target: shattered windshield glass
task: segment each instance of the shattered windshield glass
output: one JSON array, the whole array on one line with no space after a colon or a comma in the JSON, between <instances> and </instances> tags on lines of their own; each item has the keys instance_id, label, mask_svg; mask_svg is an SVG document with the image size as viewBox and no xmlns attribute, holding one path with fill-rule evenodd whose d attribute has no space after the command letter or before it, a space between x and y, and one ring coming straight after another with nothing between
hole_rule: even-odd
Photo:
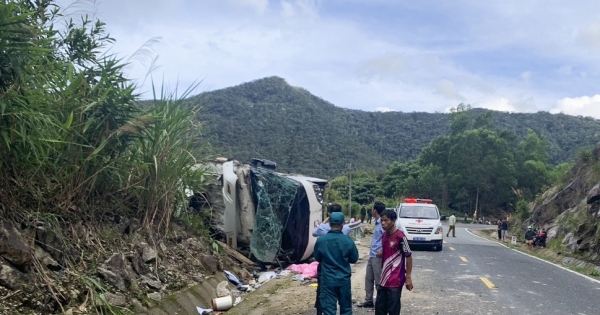
<instances>
[{"instance_id":1,"label":"shattered windshield glass","mask_svg":"<svg viewBox=\"0 0 600 315\"><path fill-rule=\"evenodd\" d=\"M257 168L252 168L251 173L252 188L254 194L256 209L256 214L255 221L250 243L251 253L259 260L265 262L270 262L274 261L281 247L282 234L287 222L295 198L297 193L298 185L296 181L287 178L265 169Z\"/></svg>"}]
</instances>

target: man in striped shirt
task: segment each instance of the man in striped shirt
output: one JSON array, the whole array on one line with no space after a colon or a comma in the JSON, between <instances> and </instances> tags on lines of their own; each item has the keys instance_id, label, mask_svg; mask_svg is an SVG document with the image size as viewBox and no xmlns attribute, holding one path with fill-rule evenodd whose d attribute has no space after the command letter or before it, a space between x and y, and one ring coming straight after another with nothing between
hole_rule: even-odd
<instances>
[{"instance_id":1,"label":"man in striped shirt","mask_svg":"<svg viewBox=\"0 0 600 315\"><path fill-rule=\"evenodd\" d=\"M397 229L395 223L397 216L396 212L389 210L384 210L381 215L381 224L385 232L382 238L382 258L383 262L381 278L375 305L375 315L399 315L401 308L401 297L402 287L405 286L409 291L413 289L413 285L411 276L412 268L412 254L406 238L403 232Z\"/></svg>"}]
</instances>

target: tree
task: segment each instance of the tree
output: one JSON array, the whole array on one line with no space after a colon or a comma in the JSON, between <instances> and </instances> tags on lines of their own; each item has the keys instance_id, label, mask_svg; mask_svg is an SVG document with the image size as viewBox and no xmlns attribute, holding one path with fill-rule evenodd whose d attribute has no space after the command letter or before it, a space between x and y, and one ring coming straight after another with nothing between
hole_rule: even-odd
<instances>
[{"instance_id":1,"label":"tree","mask_svg":"<svg viewBox=\"0 0 600 315\"><path fill-rule=\"evenodd\" d=\"M516 163L518 187L522 189L523 198L530 200L548 183L549 177L549 167L547 164L548 157L547 148L547 142L544 137L540 138L535 132L529 129L525 138L518 145L515 156Z\"/></svg>"},{"instance_id":2,"label":"tree","mask_svg":"<svg viewBox=\"0 0 600 315\"><path fill-rule=\"evenodd\" d=\"M452 175L451 187L460 187L466 190L468 197L461 200L454 200L454 202L468 208L470 213L474 213L476 205L479 209L496 206L510 201L512 197L512 188L516 185L513 155L506 141L498 136L495 131L485 129L469 130L456 137L450 152L450 171Z\"/></svg>"},{"instance_id":3,"label":"tree","mask_svg":"<svg viewBox=\"0 0 600 315\"><path fill-rule=\"evenodd\" d=\"M443 208L447 208L449 204L449 191L450 169L450 163L449 154L452 143L452 138L449 136L440 136L432 141L421 153L419 157L419 164L422 166L426 166L431 165L437 167L441 176L439 179L441 186L441 198L442 200L441 205Z\"/></svg>"}]
</instances>

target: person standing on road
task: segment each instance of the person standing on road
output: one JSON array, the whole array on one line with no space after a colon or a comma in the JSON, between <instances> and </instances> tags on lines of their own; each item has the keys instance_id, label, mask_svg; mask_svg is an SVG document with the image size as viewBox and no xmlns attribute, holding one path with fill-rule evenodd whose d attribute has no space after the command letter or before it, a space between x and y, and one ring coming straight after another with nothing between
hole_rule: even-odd
<instances>
[{"instance_id":1,"label":"person standing on road","mask_svg":"<svg viewBox=\"0 0 600 315\"><path fill-rule=\"evenodd\" d=\"M503 221L499 220L497 222L497 229L498 239L501 240L502 240L502 222Z\"/></svg>"},{"instance_id":2,"label":"person standing on road","mask_svg":"<svg viewBox=\"0 0 600 315\"><path fill-rule=\"evenodd\" d=\"M383 262L381 278L375 305L375 315L399 315L401 310L401 296L403 285L410 291L414 288L411 276L412 270L412 254L406 237L402 231L397 229L395 222L397 218L396 212L389 210L385 210L381 215L381 224L385 232L382 238L382 258Z\"/></svg>"},{"instance_id":3,"label":"person standing on road","mask_svg":"<svg viewBox=\"0 0 600 315\"><path fill-rule=\"evenodd\" d=\"M449 237L449 234L451 230L452 232L452 236L455 237L455 230L456 218L454 214L453 214L449 217L448 221L449 225L448 233L447 231L447 237Z\"/></svg>"},{"instance_id":4,"label":"person standing on road","mask_svg":"<svg viewBox=\"0 0 600 315\"><path fill-rule=\"evenodd\" d=\"M366 209L364 204L363 204L361 209L360 212L361 218L360 218L362 223L365 223Z\"/></svg>"},{"instance_id":5,"label":"person standing on road","mask_svg":"<svg viewBox=\"0 0 600 315\"><path fill-rule=\"evenodd\" d=\"M351 276L351 268L350 264L358 262L358 250L353 240L342 233L342 228L345 222L344 215L340 212L335 212L330 215L330 220L331 230L325 235L318 238L314 248L314 259L319 262L320 274L319 286L320 290L318 297L321 308L324 315L336 315L337 311L337 305L339 302L340 315L352 315Z\"/></svg>"},{"instance_id":6,"label":"person standing on road","mask_svg":"<svg viewBox=\"0 0 600 315\"><path fill-rule=\"evenodd\" d=\"M321 224L314 229L312 235L315 237L319 237L327 234L331 229L329 221L332 213L342 213L342 206L338 204L329 204L328 209L328 218ZM322 315L323 313L319 298L320 291L320 287L317 285L316 293L316 298L314 307L316 308L317 315ZM349 227L344 225L342 229L342 233L347 236L351 233ZM321 267L320 264L317 268L317 283L318 285L320 281Z\"/></svg>"},{"instance_id":7,"label":"person standing on road","mask_svg":"<svg viewBox=\"0 0 600 315\"><path fill-rule=\"evenodd\" d=\"M386 206L382 202L376 201L371 210L372 215L375 219L375 227L373 231L373 236L371 242L369 256L365 277L365 298L363 302L357 305L358 307L369 308L374 308L373 296L374 290L374 286L378 291L380 282L382 262L381 258L382 252L381 250L382 246L382 236L384 232L381 223L380 214L385 210Z\"/></svg>"},{"instance_id":8,"label":"person standing on road","mask_svg":"<svg viewBox=\"0 0 600 315\"><path fill-rule=\"evenodd\" d=\"M502 237L502 241L504 241L506 242L508 227L508 219L504 219L502 222L502 233L501 231Z\"/></svg>"}]
</instances>

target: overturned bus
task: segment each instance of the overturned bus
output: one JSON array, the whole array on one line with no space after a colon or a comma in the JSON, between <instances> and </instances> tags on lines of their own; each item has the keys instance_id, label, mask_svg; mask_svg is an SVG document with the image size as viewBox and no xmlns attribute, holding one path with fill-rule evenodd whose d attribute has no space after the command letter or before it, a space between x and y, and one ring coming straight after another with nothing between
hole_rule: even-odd
<instances>
[{"instance_id":1,"label":"overturned bus","mask_svg":"<svg viewBox=\"0 0 600 315\"><path fill-rule=\"evenodd\" d=\"M248 249L254 259L263 263L281 262L294 263L308 259L312 255L316 238L312 236L312 229L321 222L324 189L327 181L323 179L275 172L276 163L266 160L253 159L250 165L240 163L235 160L211 164L208 171L213 175L213 181L209 183L205 193L196 196L194 208L199 209L198 204L207 204L210 211L211 228L221 236L230 247L243 251Z\"/></svg>"}]
</instances>

